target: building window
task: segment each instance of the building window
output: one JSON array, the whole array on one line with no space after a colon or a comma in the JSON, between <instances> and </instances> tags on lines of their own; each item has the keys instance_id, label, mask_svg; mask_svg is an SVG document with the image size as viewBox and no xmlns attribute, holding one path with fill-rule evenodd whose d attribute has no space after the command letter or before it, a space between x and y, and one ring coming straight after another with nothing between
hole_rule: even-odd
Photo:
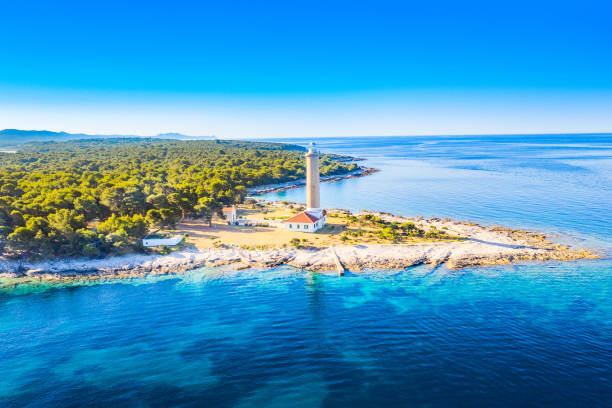
<instances>
[{"instance_id":1,"label":"building window","mask_svg":"<svg viewBox=\"0 0 612 408\"><path fill-rule=\"evenodd\" d=\"M289 229L293 228L292 227L292 224L289 224Z\"/></svg>"},{"instance_id":2,"label":"building window","mask_svg":"<svg viewBox=\"0 0 612 408\"><path fill-rule=\"evenodd\" d=\"M296 226L296 229L300 229L298 228L300 227L298 223Z\"/></svg>"},{"instance_id":3,"label":"building window","mask_svg":"<svg viewBox=\"0 0 612 408\"><path fill-rule=\"evenodd\" d=\"M304 225L304 229L308 229L308 225Z\"/></svg>"}]
</instances>

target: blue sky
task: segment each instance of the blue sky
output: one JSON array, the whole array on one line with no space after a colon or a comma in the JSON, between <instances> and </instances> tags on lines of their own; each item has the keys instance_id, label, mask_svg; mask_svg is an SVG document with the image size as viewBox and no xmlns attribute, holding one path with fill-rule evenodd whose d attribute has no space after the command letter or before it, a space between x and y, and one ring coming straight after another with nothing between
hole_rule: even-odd
<instances>
[{"instance_id":1,"label":"blue sky","mask_svg":"<svg viewBox=\"0 0 612 408\"><path fill-rule=\"evenodd\" d=\"M0 127L112 133L152 134L171 130L195 135L216 134L221 137L266 137L362 135L406 135L415 134L612 131L612 5L605 1L511 1L439 1L423 2L252 1L195 2L115 1L93 2L38 1L6 2L1 6L0 43Z\"/></svg>"}]
</instances>

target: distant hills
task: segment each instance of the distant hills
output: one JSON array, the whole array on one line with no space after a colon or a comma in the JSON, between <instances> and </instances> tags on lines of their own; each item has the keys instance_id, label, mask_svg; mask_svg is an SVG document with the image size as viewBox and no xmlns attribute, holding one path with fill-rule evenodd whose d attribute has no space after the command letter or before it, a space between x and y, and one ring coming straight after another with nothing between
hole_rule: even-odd
<instances>
[{"instance_id":1,"label":"distant hills","mask_svg":"<svg viewBox=\"0 0 612 408\"><path fill-rule=\"evenodd\" d=\"M178 133L163 133L153 136L123 135L94 135L79 133L56 132L45 130L32 130L10 129L0 130L0 145L6 146L8 145L12 146L31 142L54 141L62 141L80 139L115 138L138 137L142 137L166 139L191 140L207 140L216 139L216 136L191 136Z\"/></svg>"}]
</instances>

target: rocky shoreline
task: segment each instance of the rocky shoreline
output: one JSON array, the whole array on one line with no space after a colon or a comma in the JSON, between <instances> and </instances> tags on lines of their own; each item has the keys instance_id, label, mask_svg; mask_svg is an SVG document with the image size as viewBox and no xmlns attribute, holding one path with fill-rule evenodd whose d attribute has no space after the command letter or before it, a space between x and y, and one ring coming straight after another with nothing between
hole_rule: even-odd
<instances>
[{"instance_id":1,"label":"rocky shoreline","mask_svg":"<svg viewBox=\"0 0 612 408\"><path fill-rule=\"evenodd\" d=\"M432 227L448 230L467 239L463 241L433 242L409 244L343 245L324 248L301 248L285 247L262 250L248 250L235 247L200 250L194 249L174 252L168 255L140 255L136 254L103 259L73 259L34 263L0 260L0 286L29 282L98 280L103 279L116 279L175 274L203 266L216 267L230 265L233 269L270 268L286 265L305 270L324 273L337 271L336 256L345 268L354 273L370 269L400 270L425 263L434 267L444 264L450 269L507 264L522 261L565 261L600 258L596 253L583 249L574 249L549 241L544 234L501 227L489 227L467 222L400 217L385 213L372 213L391 221L414 222L421 227Z\"/></svg>"},{"instance_id":2,"label":"rocky shoreline","mask_svg":"<svg viewBox=\"0 0 612 408\"><path fill-rule=\"evenodd\" d=\"M254 196L293 189L305 186L305 180L300 180L283 183L250 188L249 191L249 195ZM379 169L361 166L360 165L359 169L343 175L321 176L320 179L321 182L331 182L367 176L379 171Z\"/></svg>"}]
</instances>

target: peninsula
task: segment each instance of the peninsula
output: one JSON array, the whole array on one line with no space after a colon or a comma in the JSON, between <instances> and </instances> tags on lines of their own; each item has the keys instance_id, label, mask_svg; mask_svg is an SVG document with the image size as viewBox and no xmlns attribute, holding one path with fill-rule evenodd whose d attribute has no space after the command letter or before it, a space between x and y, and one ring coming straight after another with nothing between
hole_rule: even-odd
<instances>
[{"instance_id":1,"label":"peninsula","mask_svg":"<svg viewBox=\"0 0 612 408\"><path fill-rule=\"evenodd\" d=\"M322 155L314 144L305 152L297 146L255 143L210 141L195 142L118 140L108 146L97 141L34 144L20 152L9 154L0 171L1 191L7 195L0 200L4 254L0 260L0 278L5 286L23 282L110 279L175 273L203 266L229 266L235 269L276 267L283 265L324 273L347 269L355 274L372 268L398 270L419 264L446 265L449 269L504 264L520 261L572 260L598 257L594 252L553 243L542 233L435 218L407 217L372 211L354 213L341 209L322 208L320 178L333 179L369 174L372 170L357 165L343 156ZM262 191L306 184L306 203L268 202L247 197Z\"/></svg>"}]
</instances>

